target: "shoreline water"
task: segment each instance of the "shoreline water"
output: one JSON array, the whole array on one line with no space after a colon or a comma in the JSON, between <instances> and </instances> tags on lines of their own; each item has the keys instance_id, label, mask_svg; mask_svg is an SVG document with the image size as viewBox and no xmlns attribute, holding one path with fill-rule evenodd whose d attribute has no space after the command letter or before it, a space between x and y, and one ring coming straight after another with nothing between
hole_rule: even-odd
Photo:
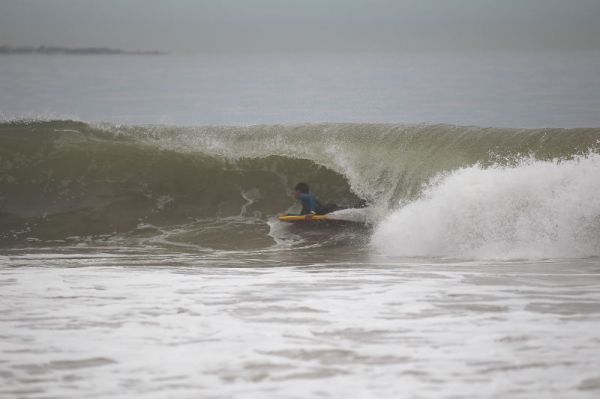
<instances>
[{"instance_id":1,"label":"shoreline water","mask_svg":"<svg viewBox=\"0 0 600 399\"><path fill-rule=\"evenodd\" d=\"M485 261L455 262L424 260L358 259L311 261L309 257L290 266L271 264L250 253L245 264L202 260L201 256L169 255L84 255L64 257L59 254L2 256L0 269L3 297L0 322L4 337L0 346L4 361L0 365L3 395L79 397L83 395L165 397L173 396L248 397L271 395L286 398L314 396L411 397L530 397L593 398L599 390L596 327L600 321L600 264L597 259L495 262Z\"/></svg>"}]
</instances>

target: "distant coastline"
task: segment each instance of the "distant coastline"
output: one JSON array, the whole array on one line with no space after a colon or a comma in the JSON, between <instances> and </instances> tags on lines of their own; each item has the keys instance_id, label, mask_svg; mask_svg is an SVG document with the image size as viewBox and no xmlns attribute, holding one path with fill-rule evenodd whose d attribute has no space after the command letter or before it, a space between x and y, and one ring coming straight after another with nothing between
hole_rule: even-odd
<instances>
[{"instance_id":1,"label":"distant coastline","mask_svg":"<svg viewBox=\"0 0 600 399\"><path fill-rule=\"evenodd\" d=\"M75 48L71 48L60 46L46 46L44 45L36 47L32 46L12 46L2 45L0 48L0 54L44 54L51 55L56 54L79 55L98 55L102 54L119 55L165 55L168 53L161 51L131 51L101 47Z\"/></svg>"}]
</instances>

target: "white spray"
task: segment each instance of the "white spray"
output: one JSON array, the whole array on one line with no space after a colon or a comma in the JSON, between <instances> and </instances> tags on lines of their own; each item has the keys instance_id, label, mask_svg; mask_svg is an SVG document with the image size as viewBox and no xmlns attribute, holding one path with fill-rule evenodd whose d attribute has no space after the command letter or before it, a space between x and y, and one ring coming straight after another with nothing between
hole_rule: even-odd
<instances>
[{"instance_id":1,"label":"white spray","mask_svg":"<svg viewBox=\"0 0 600 399\"><path fill-rule=\"evenodd\" d=\"M544 258L600 256L600 154L591 154L564 161L543 161L528 159L513 167L499 166L484 168L478 165L457 170L447 175L439 177L425 189L421 198L395 211L383 220L374 232L371 240L372 246L382 253L394 256L431 256L461 258Z\"/></svg>"}]
</instances>

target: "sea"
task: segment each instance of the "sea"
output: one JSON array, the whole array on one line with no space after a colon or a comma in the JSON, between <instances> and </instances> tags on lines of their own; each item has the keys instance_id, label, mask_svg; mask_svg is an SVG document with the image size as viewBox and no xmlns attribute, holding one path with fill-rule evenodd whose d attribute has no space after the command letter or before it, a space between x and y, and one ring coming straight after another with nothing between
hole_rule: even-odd
<instances>
[{"instance_id":1,"label":"sea","mask_svg":"<svg viewBox=\"0 0 600 399\"><path fill-rule=\"evenodd\" d=\"M130 55L0 55L0 398L598 398L600 392L600 51L426 53ZM303 181L322 202L333 202L345 209L335 213L345 223L282 223L276 216L299 210L292 189Z\"/></svg>"}]
</instances>

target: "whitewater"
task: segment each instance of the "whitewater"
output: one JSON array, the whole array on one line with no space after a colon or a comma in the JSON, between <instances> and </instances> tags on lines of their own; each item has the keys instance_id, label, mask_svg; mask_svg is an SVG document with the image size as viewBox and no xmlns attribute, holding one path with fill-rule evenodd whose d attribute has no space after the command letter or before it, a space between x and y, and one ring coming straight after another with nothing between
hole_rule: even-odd
<instances>
[{"instance_id":1,"label":"whitewater","mask_svg":"<svg viewBox=\"0 0 600 399\"><path fill-rule=\"evenodd\" d=\"M142 58L130 57L12 57L0 61L0 397L43 398L47 397L372 398L596 398L600 392L598 325L600 321L600 130L597 68L600 56L575 54L413 56L409 58L347 55L320 57L231 56ZM339 217L359 222L340 226L289 225L276 220L280 213L297 210L292 188L305 180L319 199L345 207Z\"/></svg>"},{"instance_id":2,"label":"whitewater","mask_svg":"<svg viewBox=\"0 0 600 399\"><path fill-rule=\"evenodd\" d=\"M580 157L567 161L538 161L526 158L514 166L498 166L483 168L479 165L461 169L439 178L426 189L421 198L394 212L380 224L372 239L375 246L385 253L401 256L434 256L486 258L558 258L599 256L600 178L600 158L596 153L585 157Z\"/></svg>"}]
</instances>

